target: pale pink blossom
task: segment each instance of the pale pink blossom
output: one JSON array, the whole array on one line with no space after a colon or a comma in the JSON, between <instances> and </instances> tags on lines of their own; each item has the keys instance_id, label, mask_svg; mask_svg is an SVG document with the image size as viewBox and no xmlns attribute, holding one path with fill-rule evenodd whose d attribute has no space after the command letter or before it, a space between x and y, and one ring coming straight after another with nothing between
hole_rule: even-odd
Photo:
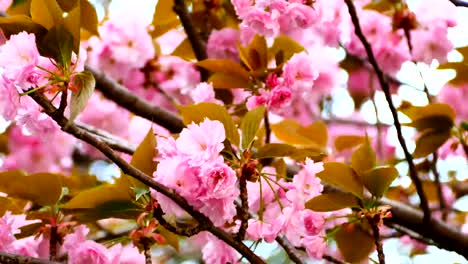
<instances>
[{"instance_id":1,"label":"pale pink blossom","mask_svg":"<svg viewBox=\"0 0 468 264\"><path fill-rule=\"evenodd\" d=\"M309 257L312 257L317 259L321 259L323 256L326 250L327 244L324 238L320 236L305 236L302 240L301 242L305 248L307 253Z\"/></svg>"},{"instance_id":2,"label":"pale pink blossom","mask_svg":"<svg viewBox=\"0 0 468 264\"><path fill-rule=\"evenodd\" d=\"M219 100L215 98L215 92L213 87L211 83L201 82L203 83L199 83L191 93L191 96L194 102L196 103L209 102L213 103L222 104L223 103Z\"/></svg>"},{"instance_id":3,"label":"pale pink blossom","mask_svg":"<svg viewBox=\"0 0 468 264\"><path fill-rule=\"evenodd\" d=\"M239 42L239 33L237 30L230 28L224 28L224 29L212 31L209 37L206 48L208 57L216 59L229 59L238 62L239 60L239 55L237 46Z\"/></svg>"},{"instance_id":4,"label":"pale pink blossom","mask_svg":"<svg viewBox=\"0 0 468 264\"><path fill-rule=\"evenodd\" d=\"M290 86L293 90L302 91L312 88L314 82L318 77L318 73L317 69L313 67L313 58L309 56L304 52L300 52L293 55L283 68L283 73L282 77L284 78L285 85Z\"/></svg>"},{"instance_id":5,"label":"pale pink blossom","mask_svg":"<svg viewBox=\"0 0 468 264\"><path fill-rule=\"evenodd\" d=\"M234 264L239 262L240 257L234 248L226 244L226 243L209 234L207 243L203 247L202 252L202 256L205 263L210 264L223 264L230 263Z\"/></svg>"}]
</instances>

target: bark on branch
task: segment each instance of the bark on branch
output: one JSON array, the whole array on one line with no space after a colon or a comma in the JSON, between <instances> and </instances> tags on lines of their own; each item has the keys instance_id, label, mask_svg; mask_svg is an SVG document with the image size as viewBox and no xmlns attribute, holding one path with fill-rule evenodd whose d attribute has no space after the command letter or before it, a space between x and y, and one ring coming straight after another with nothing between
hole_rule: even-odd
<instances>
[{"instance_id":1,"label":"bark on branch","mask_svg":"<svg viewBox=\"0 0 468 264\"><path fill-rule=\"evenodd\" d=\"M24 256L13 254L8 253L0 252L0 263L5 264L59 264L60 262L51 261L46 259L29 257L28 256Z\"/></svg>"}]
</instances>

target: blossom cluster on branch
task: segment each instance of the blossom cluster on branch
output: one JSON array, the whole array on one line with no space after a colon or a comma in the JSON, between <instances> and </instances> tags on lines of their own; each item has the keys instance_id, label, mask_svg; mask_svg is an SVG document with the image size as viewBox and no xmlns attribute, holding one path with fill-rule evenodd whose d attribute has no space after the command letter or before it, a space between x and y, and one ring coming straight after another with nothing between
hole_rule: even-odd
<instances>
[{"instance_id":1,"label":"blossom cluster on branch","mask_svg":"<svg viewBox=\"0 0 468 264\"><path fill-rule=\"evenodd\" d=\"M382 245L389 239L399 237L401 244L411 246L411 256L426 254L428 244L468 257L468 214L453 205L468 192L463 191L468 153L468 112L463 104L468 94L468 47L456 47L448 32L457 27L458 1L438 0L415 3L403 0L263 0L157 1L151 24L136 4L126 3L127 8L98 17L94 4L86 0L13 0L0 3L0 116L5 127L0 136L0 263L147 263L194 258L209 263L275 263L289 259L297 264L320 259L337 263L377 261L371 257L375 250L378 263L388 262ZM416 90L429 102L421 107L401 98L403 89L415 89L397 79L403 65L408 63L454 70L457 75L434 94L423 81L424 90ZM337 105L337 93L345 94L354 112L346 118L339 118L347 105ZM462 158L465 168L444 172L439 163ZM270 257L255 249L261 244L279 246ZM380 113L390 109L392 124L382 122ZM456 51L464 58L460 61L449 61L448 53ZM406 135L402 126L412 128L413 138ZM365 104L373 106L373 114L363 111ZM118 166L118 172L108 172L112 163ZM386 97L384 106L377 101L380 95ZM365 121L375 116L375 124ZM103 162L106 166L93 175Z\"/></svg>"}]
</instances>

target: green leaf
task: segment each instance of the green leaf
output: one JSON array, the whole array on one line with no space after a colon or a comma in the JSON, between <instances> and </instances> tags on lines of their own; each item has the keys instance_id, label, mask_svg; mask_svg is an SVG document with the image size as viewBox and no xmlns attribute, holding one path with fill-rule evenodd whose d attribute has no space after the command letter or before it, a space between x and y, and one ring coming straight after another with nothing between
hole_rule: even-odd
<instances>
[{"instance_id":1,"label":"green leaf","mask_svg":"<svg viewBox=\"0 0 468 264\"><path fill-rule=\"evenodd\" d=\"M334 143L335 149L339 152L351 148L353 148L365 142L365 137L361 136L353 135L341 135L336 138Z\"/></svg>"},{"instance_id":2,"label":"green leaf","mask_svg":"<svg viewBox=\"0 0 468 264\"><path fill-rule=\"evenodd\" d=\"M361 178L365 187L375 196L379 198L383 196L388 189L390 185L398 176L398 171L393 167L385 166L383 167L377 167L361 175Z\"/></svg>"},{"instance_id":3,"label":"green leaf","mask_svg":"<svg viewBox=\"0 0 468 264\"><path fill-rule=\"evenodd\" d=\"M14 1L12 5L10 5L6 11L7 14L11 16L18 15L24 15L29 17L30 16L30 12L31 0L17 0L19 1Z\"/></svg>"},{"instance_id":4,"label":"green leaf","mask_svg":"<svg viewBox=\"0 0 468 264\"><path fill-rule=\"evenodd\" d=\"M127 200L115 200L103 203L94 208L80 209L62 209L67 213L74 214L76 219L81 222L94 222L101 219L113 218L128 219L136 219L144 210L135 204L131 201Z\"/></svg>"},{"instance_id":5,"label":"green leaf","mask_svg":"<svg viewBox=\"0 0 468 264\"><path fill-rule=\"evenodd\" d=\"M365 5L363 9L372 10L382 13L386 12L391 11L394 9L394 1L392 0L372 0L371 2Z\"/></svg>"},{"instance_id":6,"label":"green leaf","mask_svg":"<svg viewBox=\"0 0 468 264\"><path fill-rule=\"evenodd\" d=\"M353 154L351 158L351 167L360 175L364 172L376 166L376 155L370 144L368 137L367 136L364 142Z\"/></svg>"},{"instance_id":7,"label":"green leaf","mask_svg":"<svg viewBox=\"0 0 468 264\"><path fill-rule=\"evenodd\" d=\"M282 35L276 38L275 39L273 44L270 49L269 47L268 54L268 60L273 60L271 59L276 58L277 54L281 53L282 58L281 60L283 63L288 61L295 53L299 53L305 50L304 47L297 42L293 39L284 35ZM276 66L280 66L282 65L278 65Z\"/></svg>"},{"instance_id":8,"label":"green leaf","mask_svg":"<svg viewBox=\"0 0 468 264\"><path fill-rule=\"evenodd\" d=\"M32 20L50 30L51 29L62 21L63 17L62 15L63 13L61 9L56 0L32 0L30 10Z\"/></svg>"},{"instance_id":9,"label":"green leaf","mask_svg":"<svg viewBox=\"0 0 468 264\"><path fill-rule=\"evenodd\" d=\"M374 239L369 233L364 231L356 225L351 228L342 228L335 234L335 238L338 247L345 260L352 263L359 263L367 259L369 255L374 249Z\"/></svg>"},{"instance_id":10,"label":"green leaf","mask_svg":"<svg viewBox=\"0 0 468 264\"><path fill-rule=\"evenodd\" d=\"M326 149L328 140L328 135L327 128L325 123L321 121L317 121L305 127L300 127L297 132L301 135L311 140L312 141L322 149Z\"/></svg>"},{"instance_id":11,"label":"green leaf","mask_svg":"<svg viewBox=\"0 0 468 264\"><path fill-rule=\"evenodd\" d=\"M0 17L0 27L4 34L7 39L12 35L15 35L23 31L30 33L34 33L36 36L36 42L43 36L47 33L47 29L31 20L32 19L28 17L23 15L17 15L9 17Z\"/></svg>"},{"instance_id":12,"label":"green leaf","mask_svg":"<svg viewBox=\"0 0 468 264\"><path fill-rule=\"evenodd\" d=\"M174 0L166 0L162 1L158 1L155 7L155 9L152 24L154 28L151 33L151 36L154 38L158 37L170 30L177 27L180 23L180 22L176 14L173 10L174 4Z\"/></svg>"},{"instance_id":13,"label":"green leaf","mask_svg":"<svg viewBox=\"0 0 468 264\"><path fill-rule=\"evenodd\" d=\"M239 64L231 60L227 59L208 59L197 62L196 65L203 68L215 73L219 72L227 74L230 74L248 81L249 79L249 73Z\"/></svg>"},{"instance_id":14,"label":"green leaf","mask_svg":"<svg viewBox=\"0 0 468 264\"><path fill-rule=\"evenodd\" d=\"M0 196L0 218L4 215L6 211L9 211L13 213L11 214L22 214L27 201L22 202L24 203L18 202L24 200L11 199L13 198Z\"/></svg>"},{"instance_id":15,"label":"green leaf","mask_svg":"<svg viewBox=\"0 0 468 264\"><path fill-rule=\"evenodd\" d=\"M455 112L451 106L447 104L441 103L432 103L423 107L415 106L411 106L407 108L400 110L403 113L409 117L413 121L423 120L427 118L430 118L444 116L449 119L453 122L455 119Z\"/></svg>"},{"instance_id":16,"label":"green leaf","mask_svg":"<svg viewBox=\"0 0 468 264\"><path fill-rule=\"evenodd\" d=\"M0 173L0 192L6 193L10 197L23 199L32 201L42 206L49 205L53 205L57 202L61 195L62 189L62 184L59 175L50 173L38 173L27 176L22 172L18 170L13 170Z\"/></svg>"},{"instance_id":17,"label":"green leaf","mask_svg":"<svg viewBox=\"0 0 468 264\"><path fill-rule=\"evenodd\" d=\"M345 164L336 162L328 162L324 164L324 170L316 175L324 182L348 192L349 192L362 199L363 197L363 186L358 177L354 171L351 167Z\"/></svg>"},{"instance_id":18,"label":"green leaf","mask_svg":"<svg viewBox=\"0 0 468 264\"><path fill-rule=\"evenodd\" d=\"M459 62L449 62L442 64L437 68L439 69L451 69L456 71L456 77L448 82L456 86L461 85L468 83L468 46L464 46L456 49L458 52L462 54L463 58L463 60ZM456 89L458 88L453 88Z\"/></svg>"},{"instance_id":19,"label":"green leaf","mask_svg":"<svg viewBox=\"0 0 468 264\"><path fill-rule=\"evenodd\" d=\"M104 184L99 186L79 192L78 194L69 201L61 206L61 208L66 209L87 209L94 208L107 203L115 201L128 201L132 199L127 190L122 189L119 185L115 184Z\"/></svg>"},{"instance_id":20,"label":"green leaf","mask_svg":"<svg viewBox=\"0 0 468 264\"><path fill-rule=\"evenodd\" d=\"M305 204L305 208L318 212L327 212L339 210L345 208L357 207L359 206L357 198L352 194L337 192L333 192L331 193L326 193L315 197L310 200Z\"/></svg>"},{"instance_id":21,"label":"green leaf","mask_svg":"<svg viewBox=\"0 0 468 264\"><path fill-rule=\"evenodd\" d=\"M195 60L196 58L195 54L192 47L189 39L187 38L185 38L177 47L171 54L173 56L177 56L185 60L191 61L189 60Z\"/></svg>"},{"instance_id":22,"label":"green leaf","mask_svg":"<svg viewBox=\"0 0 468 264\"><path fill-rule=\"evenodd\" d=\"M86 106L88 101L91 97L95 87L96 82L92 73L86 70L76 74L73 79L73 84L78 90L77 92L73 91L72 94L70 104L70 117L69 122L73 122L76 117L83 111Z\"/></svg>"},{"instance_id":23,"label":"green leaf","mask_svg":"<svg viewBox=\"0 0 468 264\"><path fill-rule=\"evenodd\" d=\"M416 141L416 148L413 154L414 158L419 158L424 157L430 154L435 152L440 147L450 138L451 134L451 130L436 130L428 129L419 136Z\"/></svg>"},{"instance_id":24,"label":"green leaf","mask_svg":"<svg viewBox=\"0 0 468 264\"><path fill-rule=\"evenodd\" d=\"M78 0L56 0L58 4L63 11L68 12L71 10L76 7L79 2Z\"/></svg>"},{"instance_id":25,"label":"green leaf","mask_svg":"<svg viewBox=\"0 0 468 264\"><path fill-rule=\"evenodd\" d=\"M239 146L239 134L233 120L230 115L224 107L220 105L213 103L202 103L198 104L185 106L179 106L179 108L184 124L188 125L193 122L198 123L202 122L206 118L213 120L217 120L221 122L224 126L226 134L226 138L232 143Z\"/></svg>"},{"instance_id":26,"label":"green leaf","mask_svg":"<svg viewBox=\"0 0 468 264\"><path fill-rule=\"evenodd\" d=\"M248 112L244 117L241 123L240 130L241 128L242 136L242 147L244 150L248 148L251 143L254 139L260 126L261 122L263 119L265 111L265 107L264 106L260 106Z\"/></svg>"},{"instance_id":27,"label":"green leaf","mask_svg":"<svg viewBox=\"0 0 468 264\"><path fill-rule=\"evenodd\" d=\"M178 251L179 251L179 240L177 235L171 232L166 229L161 225L159 225L157 229L157 232L165 238L166 244L170 245L171 246Z\"/></svg>"},{"instance_id":28,"label":"green leaf","mask_svg":"<svg viewBox=\"0 0 468 264\"><path fill-rule=\"evenodd\" d=\"M18 239L20 239L28 237L34 235L38 230L44 226L44 223L40 222L36 222L36 223L29 224L21 227L19 228L21 233L15 234L15 238Z\"/></svg>"},{"instance_id":29,"label":"green leaf","mask_svg":"<svg viewBox=\"0 0 468 264\"><path fill-rule=\"evenodd\" d=\"M266 144L259 149L258 150L256 157L259 159L267 158L280 157L287 157L293 155L297 153L297 149L293 146L287 144L275 143L268 143L270 144Z\"/></svg>"},{"instance_id":30,"label":"green leaf","mask_svg":"<svg viewBox=\"0 0 468 264\"><path fill-rule=\"evenodd\" d=\"M441 130L450 129L454 124L453 120L448 117L449 116L441 115L433 115L435 116L423 117L425 118L420 118L410 123L404 124L402 125L413 127L420 131L427 129Z\"/></svg>"},{"instance_id":31,"label":"green leaf","mask_svg":"<svg viewBox=\"0 0 468 264\"><path fill-rule=\"evenodd\" d=\"M81 16L81 9L79 4L75 8L69 11L67 16L64 19L63 24L65 28L73 37L73 50L77 55L79 52L80 38Z\"/></svg>"},{"instance_id":32,"label":"green leaf","mask_svg":"<svg viewBox=\"0 0 468 264\"><path fill-rule=\"evenodd\" d=\"M292 119L285 119L278 123L270 125L272 131L278 139L284 142L291 144L305 146L319 150L323 148L323 144L327 136L320 133L326 133L326 127L325 129L320 125L313 124L308 126L309 127L304 127L296 121ZM313 135L317 133L320 135Z\"/></svg>"},{"instance_id":33,"label":"green leaf","mask_svg":"<svg viewBox=\"0 0 468 264\"><path fill-rule=\"evenodd\" d=\"M157 152L156 147L157 142L156 141L152 127L148 132L133 154L130 164L146 174L151 176L156 169L157 163L154 159ZM144 184L138 180L130 176L126 175L123 177L119 178L123 180L128 180L127 184L133 191L137 195L138 195L137 191L140 192L148 191L149 188Z\"/></svg>"},{"instance_id":34,"label":"green leaf","mask_svg":"<svg viewBox=\"0 0 468 264\"><path fill-rule=\"evenodd\" d=\"M315 161L320 160L323 156L323 154L312 149L305 149L297 148L291 145L279 143L271 143L261 146L258 150L256 156L259 159L267 158L282 157L290 157L296 160L300 161L304 161L308 157Z\"/></svg>"},{"instance_id":35,"label":"green leaf","mask_svg":"<svg viewBox=\"0 0 468 264\"><path fill-rule=\"evenodd\" d=\"M65 29L63 25L59 24L48 31L46 35L43 38L38 46L39 51L42 56L48 57L54 59L65 71L69 70L71 62L71 57L73 49L74 42L73 35Z\"/></svg>"},{"instance_id":36,"label":"green leaf","mask_svg":"<svg viewBox=\"0 0 468 264\"><path fill-rule=\"evenodd\" d=\"M98 25L99 23L96 11L93 5L87 0L80 0L80 24L82 28L95 35L99 35L98 29Z\"/></svg>"},{"instance_id":37,"label":"green leaf","mask_svg":"<svg viewBox=\"0 0 468 264\"><path fill-rule=\"evenodd\" d=\"M212 86L216 89L226 89L245 88L249 88L250 84L248 79L240 78L234 75L229 74L220 72L218 72L213 74L209 77L208 82L212 84Z\"/></svg>"},{"instance_id":38,"label":"green leaf","mask_svg":"<svg viewBox=\"0 0 468 264\"><path fill-rule=\"evenodd\" d=\"M268 49L267 44L265 38L259 35L255 35L254 39L253 39L249 45L248 50L249 48L249 61L253 71L259 70L266 69L268 62L267 47Z\"/></svg>"}]
</instances>

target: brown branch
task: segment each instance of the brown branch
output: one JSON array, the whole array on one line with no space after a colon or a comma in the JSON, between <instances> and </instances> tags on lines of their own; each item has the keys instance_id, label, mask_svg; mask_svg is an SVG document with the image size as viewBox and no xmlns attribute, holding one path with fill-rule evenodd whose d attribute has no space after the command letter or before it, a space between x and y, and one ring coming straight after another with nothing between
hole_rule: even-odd
<instances>
[{"instance_id":1,"label":"brown branch","mask_svg":"<svg viewBox=\"0 0 468 264\"><path fill-rule=\"evenodd\" d=\"M86 64L86 70L92 72L96 81L96 89L100 91L105 97L113 101L122 107L137 115L164 127L172 133L178 133L185 127L181 119L174 114L163 109L157 106L153 105L133 94L127 89L101 72Z\"/></svg>"},{"instance_id":2,"label":"brown branch","mask_svg":"<svg viewBox=\"0 0 468 264\"><path fill-rule=\"evenodd\" d=\"M378 225L372 216L367 216L367 220L372 230L372 233L378 256L379 262L379 264L385 264L385 256L383 251L383 247L381 239Z\"/></svg>"},{"instance_id":3,"label":"brown branch","mask_svg":"<svg viewBox=\"0 0 468 264\"><path fill-rule=\"evenodd\" d=\"M185 199L173 190L157 182L152 178L129 164L112 150L109 146L89 133L77 127L73 124L68 124L69 120L59 113L55 107L50 103L46 97L36 92L29 94L43 109L52 119L56 121L58 125L62 127L62 130L93 146L104 154L108 158L112 161L126 174L131 176L169 198L197 220L204 230L208 231L238 251L238 252L252 263L265 263L264 261L241 242L235 240L227 233L223 230L214 226L210 219L206 216L193 208Z\"/></svg>"},{"instance_id":4,"label":"brown branch","mask_svg":"<svg viewBox=\"0 0 468 264\"><path fill-rule=\"evenodd\" d=\"M40 258L36 258L25 256L17 255L8 253L0 252L0 263L5 264L57 264L61 262L48 261L50 260Z\"/></svg>"},{"instance_id":5,"label":"brown branch","mask_svg":"<svg viewBox=\"0 0 468 264\"><path fill-rule=\"evenodd\" d=\"M190 237L199 233L204 230L203 229L198 223L196 226L188 227L180 227L176 225L172 225L171 223L167 222L165 218L162 216L164 216L164 212L162 210L160 206L159 206L154 209L153 215L163 227L173 233L181 236Z\"/></svg>"},{"instance_id":6,"label":"brown branch","mask_svg":"<svg viewBox=\"0 0 468 264\"><path fill-rule=\"evenodd\" d=\"M328 255L324 255L322 258L327 261L331 263L338 264L346 264L347 262L342 261L332 256Z\"/></svg>"},{"instance_id":7,"label":"brown branch","mask_svg":"<svg viewBox=\"0 0 468 264\"><path fill-rule=\"evenodd\" d=\"M238 209L238 217L240 218L241 222L236 238L240 241L244 240L248 226L249 212L248 204L248 200L247 181L246 177L242 172L239 178L239 185L240 195L241 205Z\"/></svg>"},{"instance_id":8,"label":"brown branch","mask_svg":"<svg viewBox=\"0 0 468 264\"><path fill-rule=\"evenodd\" d=\"M174 0L174 4L173 11L178 15L193 50L198 61L201 61L207 58L206 50L206 46L204 42L194 26L192 21L188 10L184 0ZM202 80L205 81L208 79L208 73L205 69L198 67L202 77Z\"/></svg>"},{"instance_id":9,"label":"brown branch","mask_svg":"<svg viewBox=\"0 0 468 264\"><path fill-rule=\"evenodd\" d=\"M285 251L289 257L294 263L301 264L306 263L299 258L299 254L297 251L290 243L285 236L278 235L275 240Z\"/></svg>"},{"instance_id":10,"label":"brown branch","mask_svg":"<svg viewBox=\"0 0 468 264\"><path fill-rule=\"evenodd\" d=\"M84 123L76 122L75 123L77 127L95 135L95 136L99 137L100 140L104 142L108 145L113 149L117 151L125 153L131 155L135 152L136 148L137 147L133 144L108 132L94 127Z\"/></svg>"},{"instance_id":11,"label":"brown branch","mask_svg":"<svg viewBox=\"0 0 468 264\"><path fill-rule=\"evenodd\" d=\"M57 227L54 222L50 227L49 249L49 259L52 261L56 261L57 259L57 249L59 245L59 240L58 227ZM59 109L58 111L60 112L61 110Z\"/></svg>"},{"instance_id":12,"label":"brown branch","mask_svg":"<svg viewBox=\"0 0 468 264\"><path fill-rule=\"evenodd\" d=\"M401 124L399 120L397 111L393 103L389 85L385 79L385 77L376 60L371 46L362 32L356 10L352 0L344 0L347 6L355 29L355 33L362 43L366 51L369 60L378 78L381 87L383 91L393 117L394 123L396 129L399 142L404 152L406 160L408 164L411 178L420 199L420 205L421 209L424 213L424 222L428 222L431 217L427 199L423 189L421 181L418 176L412 156L409 152L404 138L402 132Z\"/></svg>"},{"instance_id":13,"label":"brown branch","mask_svg":"<svg viewBox=\"0 0 468 264\"><path fill-rule=\"evenodd\" d=\"M455 6L464 7L468 7L468 2L466 2L462 0L450 0L450 2L452 2Z\"/></svg>"},{"instance_id":14,"label":"brown branch","mask_svg":"<svg viewBox=\"0 0 468 264\"><path fill-rule=\"evenodd\" d=\"M406 205L390 200L383 198L380 203L392 206L391 207L392 217L385 222L390 224L388 225L396 224L404 227L424 237L433 241L440 248L452 251L454 251L468 259L468 235L461 233L460 230L456 229L449 225L441 221L434 219L432 219L424 225L420 225L423 220L423 213L420 211Z\"/></svg>"}]
</instances>

